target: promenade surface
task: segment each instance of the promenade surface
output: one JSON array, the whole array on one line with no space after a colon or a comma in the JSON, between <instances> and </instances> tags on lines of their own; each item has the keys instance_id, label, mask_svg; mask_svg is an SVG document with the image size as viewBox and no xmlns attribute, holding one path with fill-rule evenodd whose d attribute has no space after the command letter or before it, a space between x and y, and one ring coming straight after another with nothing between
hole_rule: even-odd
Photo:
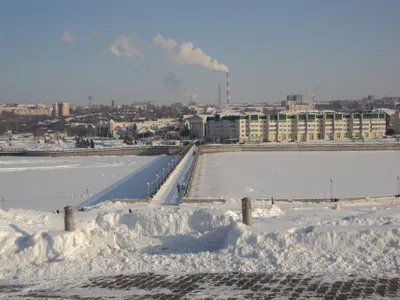
<instances>
[{"instance_id":1,"label":"promenade surface","mask_svg":"<svg viewBox=\"0 0 400 300\"><path fill-rule=\"evenodd\" d=\"M395 299L400 299L400 277L371 277L367 278L354 275L350 275L343 278L338 277L333 279L322 275L250 273L231 272L233 273L208 273L175 275L144 273L91 278L72 283L63 282L61 286L59 282L42 284L32 285L0 285L0 299L333 299Z\"/></svg>"}]
</instances>

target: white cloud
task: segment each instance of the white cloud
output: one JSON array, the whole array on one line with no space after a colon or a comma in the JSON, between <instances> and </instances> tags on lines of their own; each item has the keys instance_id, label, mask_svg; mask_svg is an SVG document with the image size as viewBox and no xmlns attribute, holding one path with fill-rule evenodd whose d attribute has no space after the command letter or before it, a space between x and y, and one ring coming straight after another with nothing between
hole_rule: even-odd
<instances>
[{"instance_id":1,"label":"white cloud","mask_svg":"<svg viewBox=\"0 0 400 300\"><path fill-rule=\"evenodd\" d=\"M153 39L153 45L167 50L167 58L179 64L185 64L198 65L212 70L228 72L228 68L223 64L219 63L217 60L212 58L208 55L200 48L195 48L193 44L189 42L180 44L179 52L176 52L174 48L177 46L177 42L173 39L167 39L163 37L158 33Z\"/></svg>"},{"instance_id":2,"label":"white cloud","mask_svg":"<svg viewBox=\"0 0 400 300\"><path fill-rule=\"evenodd\" d=\"M60 38L61 42L66 43L73 43L75 42L75 38L73 34L69 31L68 30L64 30L64 31Z\"/></svg>"},{"instance_id":3,"label":"white cloud","mask_svg":"<svg viewBox=\"0 0 400 300\"><path fill-rule=\"evenodd\" d=\"M115 55L119 57L129 57L138 56L143 57L139 50L136 49L130 42L127 36L118 36L114 41L113 43L108 46L108 51Z\"/></svg>"}]
</instances>

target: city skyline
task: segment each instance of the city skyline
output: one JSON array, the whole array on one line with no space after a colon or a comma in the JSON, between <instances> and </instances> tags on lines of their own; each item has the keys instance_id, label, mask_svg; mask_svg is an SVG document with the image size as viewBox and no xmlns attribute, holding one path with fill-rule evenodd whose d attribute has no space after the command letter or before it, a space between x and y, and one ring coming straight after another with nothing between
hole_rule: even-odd
<instances>
[{"instance_id":1,"label":"city skyline","mask_svg":"<svg viewBox=\"0 0 400 300\"><path fill-rule=\"evenodd\" d=\"M358 99L370 94L378 97L400 95L400 88L396 84L396 79L400 78L400 64L397 58L400 42L396 38L400 22L396 15L400 8L400 2L392 0L382 2L369 0L339 1L332 2L312 0L302 1L253 1L247 4L240 1L206 1L200 4L177 1L116 2L102 1L83 1L55 2L46 0L31 2L6 0L0 4L0 42L3 54L0 58L0 99L1 103L49 103L64 101L73 104L85 104L89 95L95 97L92 104L110 104L112 99L118 104L155 100L157 104L170 104L174 102L188 102L191 95L201 103L218 103L218 85L221 84L221 102L226 103L226 73L229 69L231 80L231 103L277 102L285 99L287 94L303 94L305 102L311 100L311 92L320 101L343 99Z\"/></svg>"}]
</instances>

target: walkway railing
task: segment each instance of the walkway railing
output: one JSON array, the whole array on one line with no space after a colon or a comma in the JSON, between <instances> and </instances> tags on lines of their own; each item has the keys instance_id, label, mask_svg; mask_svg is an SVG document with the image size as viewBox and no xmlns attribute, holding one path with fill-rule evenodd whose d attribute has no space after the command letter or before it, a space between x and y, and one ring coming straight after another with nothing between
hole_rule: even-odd
<instances>
[{"instance_id":1,"label":"walkway railing","mask_svg":"<svg viewBox=\"0 0 400 300\"><path fill-rule=\"evenodd\" d=\"M172 157L172 159L163 167L158 169L149 179L147 183L146 189L141 199L152 199L161 187L166 181L177 166L191 148L194 145L189 144L180 152Z\"/></svg>"},{"instance_id":2,"label":"walkway railing","mask_svg":"<svg viewBox=\"0 0 400 300\"><path fill-rule=\"evenodd\" d=\"M197 166L199 157L200 148L198 146L196 151L195 158L195 159L191 167L188 183L185 191L184 196L186 198L189 196L192 185L193 180Z\"/></svg>"}]
</instances>

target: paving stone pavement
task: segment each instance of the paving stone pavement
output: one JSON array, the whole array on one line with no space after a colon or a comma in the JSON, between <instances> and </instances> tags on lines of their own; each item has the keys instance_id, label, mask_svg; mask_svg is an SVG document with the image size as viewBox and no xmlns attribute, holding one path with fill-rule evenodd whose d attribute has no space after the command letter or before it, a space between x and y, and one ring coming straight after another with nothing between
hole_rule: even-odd
<instances>
[{"instance_id":1,"label":"paving stone pavement","mask_svg":"<svg viewBox=\"0 0 400 300\"><path fill-rule=\"evenodd\" d=\"M212 273L169 275L149 273L143 273L91 278L77 284L49 289L38 288L34 286L12 285L0 285L0 295L5 299L111 299L245 299L333 299L337 300L354 299L379 299L384 298L400 299L400 278L383 277L363 278L356 276L349 276L341 280L327 280L327 277L322 275L289 274L245 273L233 272L231 273Z\"/></svg>"}]
</instances>

